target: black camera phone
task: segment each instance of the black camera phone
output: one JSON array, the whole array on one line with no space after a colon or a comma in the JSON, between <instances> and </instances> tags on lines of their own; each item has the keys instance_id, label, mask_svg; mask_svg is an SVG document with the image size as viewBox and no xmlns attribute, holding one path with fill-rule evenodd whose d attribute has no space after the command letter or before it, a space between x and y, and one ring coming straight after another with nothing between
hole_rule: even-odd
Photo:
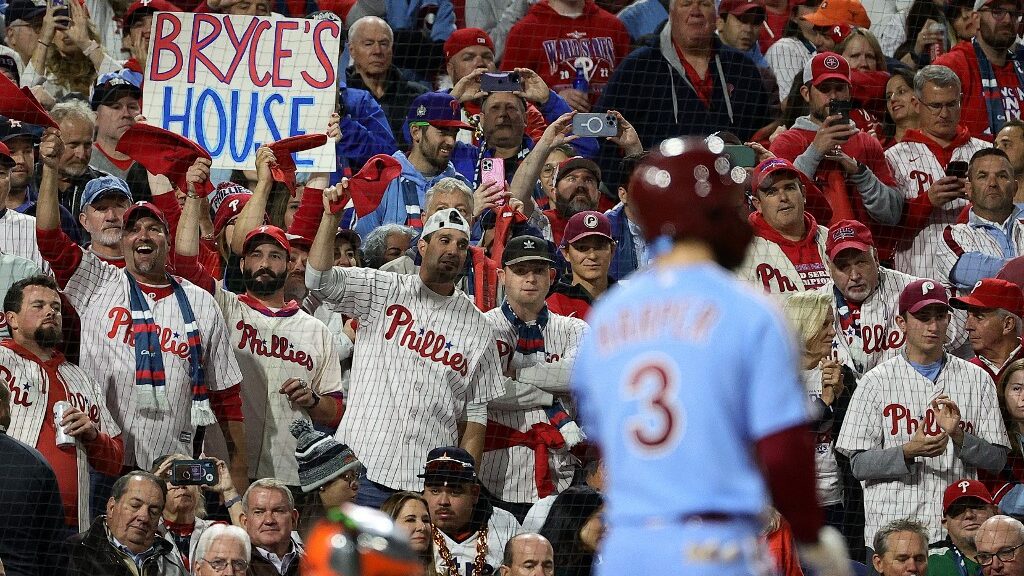
<instances>
[{"instance_id":1,"label":"black camera phone","mask_svg":"<svg viewBox=\"0 0 1024 576\"><path fill-rule=\"evenodd\" d=\"M219 476L215 460L211 459L199 459L197 460L179 460L173 462L171 469L169 482L173 485L207 485L211 486L216 485L219 481Z\"/></svg>"}]
</instances>

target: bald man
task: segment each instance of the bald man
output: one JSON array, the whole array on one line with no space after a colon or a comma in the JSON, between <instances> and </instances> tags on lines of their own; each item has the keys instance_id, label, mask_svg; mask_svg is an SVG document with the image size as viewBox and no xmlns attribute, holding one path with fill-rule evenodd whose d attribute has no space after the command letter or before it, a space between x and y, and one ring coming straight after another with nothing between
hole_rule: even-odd
<instances>
[{"instance_id":1,"label":"bald man","mask_svg":"<svg viewBox=\"0 0 1024 576\"><path fill-rule=\"evenodd\" d=\"M552 545L545 537L534 533L522 533L512 538L506 543L502 564L499 569L500 576L554 576L554 558Z\"/></svg>"},{"instance_id":2,"label":"bald man","mask_svg":"<svg viewBox=\"0 0 1024 576\"><path fill-rule=\"evenodd\" d=\"M1013 518L1003 515L997 515L990 518L983 523L976 533L977 561L981 565L984 576L1024 576L1024 524Z\"/></svg>"}]
</instances>

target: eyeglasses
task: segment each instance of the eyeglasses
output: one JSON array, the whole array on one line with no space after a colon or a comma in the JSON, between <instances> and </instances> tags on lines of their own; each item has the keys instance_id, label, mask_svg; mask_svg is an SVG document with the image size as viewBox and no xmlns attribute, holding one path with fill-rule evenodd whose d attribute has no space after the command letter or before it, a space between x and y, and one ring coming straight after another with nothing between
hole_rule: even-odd
<instances>
[{"instance_id":1,"label":"eyeglasses","mask_svg":"<svg viewBox=\"0 0 1024 576\"><path fill-rule=\"evenodd\" d=\"M233 560L229 561L225 559L216 559L211 561L204 558L200 560L205 562L214 570L218 572L224 571L228 567L229 563L235 573L244 573L248 569L249 562L245 560Z\"/></svg>"},{"instance_id":2,"label":"eyeglasses","mask_svg":"<svg viewBox=\"0 0 1024 576\"><path fill-rule=\"evenodd\" d=\"M933 114L939 114L946 110L952 111L960 109L961 104L960 100L955 100L957 101L942 103L928 103L921 100L921 104L928 108Z\"/></svg>"},{"instance_id":3,"label":"eyeglasses","mask_svg":"<svg viewBox=\"0 0 1024 576\"><path fill-rule=\"evenodd\" d=\"M1017 550L1023 546L1024 546L1024 542L1016 546L1002 549L993 554L978 552L976 555L976 559L979 565L986 566L992 564L994 558L997 557L1002 562L1010 562L1014 560Z\"/></svg>"},{"instance_id":4,"label":"eyeglasses","mask_svg":"<svg viewBox=\"0 0 1024 576\"><path fill-rule=\"evenodd\" d=\"M1020 12L1003 8L984 8L978 11L981 12L989 12L995 20L1000 20L1010 14L1012 20L1020 19L1021 14Z\"/></svg>"},{"instance_id":5,"label":"eyeglasses","mask_svg":"<svg viewBox=\"0 0 1024 576\"><path fill-rule=\"evenodd\" d=\"M543 165L542 174L546 176L554 172L558 165L555 163L548 163Z\"/></svg>"}]
</instances>

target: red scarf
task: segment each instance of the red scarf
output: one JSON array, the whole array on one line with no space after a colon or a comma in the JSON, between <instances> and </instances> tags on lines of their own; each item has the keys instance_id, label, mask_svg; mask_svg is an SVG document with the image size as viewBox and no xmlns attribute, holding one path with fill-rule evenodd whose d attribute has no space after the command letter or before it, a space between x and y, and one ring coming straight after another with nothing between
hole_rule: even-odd
<instances>
[{"instance_id":1,"label":"red scarf","mask_svg":"<svg viewBox=\"0 0 1024 576\"><path fill-rule=\"evenodd\" d=\"M563 437L556 427L549 423L538 423L533 425L528 432L522 432L489 419L487 426L487 433L485 441L484 451L500 450L515 446L526 446L534 449L535 461L535 481L539 498L543 498L554 493L555 484L551 477L549 466L549 449L561 449L565 444Z\"/></svg>"},{"instance_id":2,"label":"red scarf","mask_svg":"<svg viewBox=\"0 0 1024 576\"><path fill-rule=\"evenodd\" d=\"M247 293L238 295L238 300L267 317L289 317L294 315L299 311L299 307L296 301L292 300L286 303L284 307L275 312L266 306L256 298Z\"/></svg>"}]
</instances>

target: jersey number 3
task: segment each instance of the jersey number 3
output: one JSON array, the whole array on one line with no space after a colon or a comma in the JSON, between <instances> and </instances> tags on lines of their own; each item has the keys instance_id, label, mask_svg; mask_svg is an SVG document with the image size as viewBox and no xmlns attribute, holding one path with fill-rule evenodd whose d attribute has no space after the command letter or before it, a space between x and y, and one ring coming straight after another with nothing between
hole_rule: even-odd
<instances>
[{"instance_id":1,"label":"jersey number 3","mask_svg":"<svg viewBox=\"0 0 1024 576\"><path fill-rule=\"evenodd\" d=\"M640 457L657 457L673 449L679 441L685 425L685 413L677 403L678 373L674 361L669 357L658 354L639 359L624 375L622 393L626 402L637 402L637 414L626 419L626 439L630 449Z\"/></svg>"}]
</instances>

